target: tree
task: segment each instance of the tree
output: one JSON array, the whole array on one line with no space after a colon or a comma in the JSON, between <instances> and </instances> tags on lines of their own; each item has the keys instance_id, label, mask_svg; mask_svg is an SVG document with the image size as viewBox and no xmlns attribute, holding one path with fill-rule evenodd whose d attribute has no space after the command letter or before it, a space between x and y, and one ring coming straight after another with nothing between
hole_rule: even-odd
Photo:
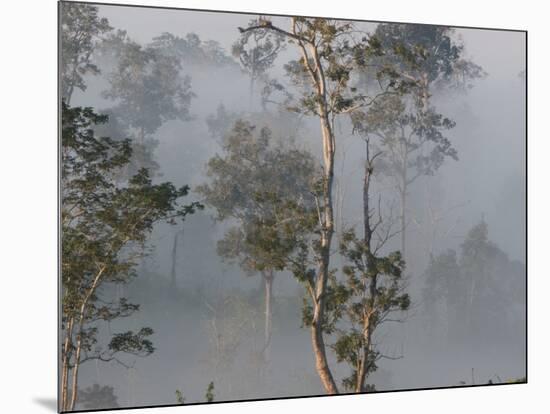
<instances>
[{"instance_id":1,"label":"tree","mask_svg":"<svg viewBox=\"0 0 550 414\"><path fill-rule=\"evenodd\" d=\"M87 74L98 75L100 70L93 60L93 54L98 44L104 36L112 30L107 19L98 17L98 7L80 3L62 2L61 7L61 92L64 101L69 105L75 88L85 91L86 89L84 78Z\"/></svg>"},{"instance_id":2,"label":"tree","mask_svg":"<svg viewBox=\"0 0 550 414\"><path fill-rule=\"evenodd\" d=\"M284 47L284 36L279 33L267 29L247 30L242 29L242 36L232 45L232 53L234 57L238 58L242 66L248 73L250 77L250 102L251 106L254 93L254 86L257 81L265 76L266 72L271 68L277 57ZM254 26L258 23L254 19L249 22L249 27Z\"/></svg>"},{"instance_id":3,"label":"tree","mask_svg":"<svg viewBox=\"0 0 550 414\"><path fill-rule=\"evenodd\" d=\"M335 328L338 338L332 346L339 362L345 361L352 367L351 375L343 380L344 388L358 392L366 392L375 388L366 383L368 376L377 369L377 361L385 356L377 347L374 341L374 335L378 327L389 319L391 315L408 310L410 301L402 275L405 264L399 251L392 252L384 256L381 251L392 235L392 217L383 218L379 202L377 209L372 207L371 200L372 183L375 159L380 153L370 154L370 141L367 138L363 183L363 223L364 231L363 238L358 238L352 228L344 232L340 245L340 252L348 263L342 269L346 278L343 283L336 282L333 297L334 303L331 307L335 313L334 320L344 318L344 328Z\"/></svg>"},{"instance_id":4,"label":"tree","mask_svg":"<svg viewBox=\"0 0 550 414\"><path fill-rule=\"evenodd\" d=\"M400 75L418 84L419 92L425 108L428 109L430 94L434 91L433 88L451 88L468 89L473 87L473 81L487 76L482 67L465 57L465 46L454 34L454 29L446 26L383 23L378 25L374 35L379 43L381 48L389 52L384 55L383 59L394 67Z\"/></svg>"},{"instance_id":5,"label":"tree","mask_svg":"<svg viewBox=\"0 0 550 414\"><path fill-rule=\"evenodd\" d=\"M155 173L159 168L153 154L159 142L155 139L155 132L167 121L176 120L186 121L192 118L189 113L192 98L196 95L191 90L191 80L189 76L183 76L183 60L176 47L179 39L167 33L154 39L151 44L143 46L129 38L126 32L118 30L103 43L103 54L111 53L117 62L110 76L110 88L102 93L105 97L115 101L117 105L107 111L110 117L110 124L101 132L121 136L133 136L133 158L123 176L131 175L143 167ZM172 276L173 286L175 286L175 267L178 231L174 235L173 247L174 251Z\"/></svg>"},{"instance_id":6,"label":"tree","mask_svg":"<svg viewBox=\"0 0 550 414\"><path fill-rule=\"evenodd\" d=\"M119 31L116 35L112 36L104 47L116 54L117 61L116 66L109 76L110 88L102 93L105 97L117 103L110 111L111 120L115 121L121 129L118 135L134 137L133 143L134 157L129 175L143 167L151 169L155 168L152 153L157 144L153 134L166 122L172 120L190 120L189 110L191 101L195 95L191 90L191 79L187 76L182 76L182 65L178 58L169 54L157 43L143 46L132 40L125 33Z\"/></svg>"},{"instance_id":7,"label":"tree","mask_svg":"<svg viewBox=\"0 0 550 414\"><path fill-rule=\"evenodd\" d=\"M461 257L460 262L462 291L460 296L461 300L462 310L461 314L466 323L463 326L470 332L480 334L485 321L483 317L484 312L489 310L488 305L493 301L489 301L489 295L492 289L501 290L502 286L492 286L495 281L498 285L500 281L492 280L494 276L501 277L505 275L493 275L493 264L496 256L500 251L495 244L488 239L488 225L482 217L481 222L472 227L468 232L465 240L461 245ZM501 296L497 294L497 298L507 298L506 293Z\"/></svg>"},{"instance_id":8,"label":"tree","mask_svg":"<svg viewBox=\"0 0 550 414\"><path fill-rule=\"evenodd\" d=\"M288 107L293 111L318 118L320 126L323 160L322 180L316 193L318 227L314 233L316 237L308 241L315 258L316 270L311 269L307 258L308 250L304 245L299 256L305 262L292 264L293 270L297 279L305 284L311 307L311 316L308 320L317 371L326 392L330 394L338 394L338 389L327 361L324 331L326 324L325 316L328 284L331 273L330 265L331 245L334 232L333 192L334 170L334 160L336 148L336 136L334 130L334 121L337 116L350 113L371 103L373 98L359 92L350 83L353 74L359 64L363 64L371 55L379 53L379 47L366 36L357 38L352 23L318 18L290 17L289 22L291 26L287 29L274 25L270 20L260 18L246 28L239 30L245 37L248 32L260 32L269 31L283 36L289 44L294 45L301 58L289 62L285 65L288 75L301 94L295 105Z\"/></svg>"},{"instance_id":9,"label":"tree","mask_svg":"<svg viewBox=\"0 0 550 414\"><path fill-rule=\"evenodd\" d=\"M221 256L230 259L238 259L240 266L248 273L259 273L264 281L265 293L265 329L264 354L267 355L271 340L272 298L272 287L276 272L286 268L288 256L295 250L297 225L284 209L287 204L300 204L313 206L310 191L316 169L316 165L311 155L290 145L275 142L267 126L258 131L255 126L239 119L223 143L223 155L217 155L209 160L207 172L211 182L196 189L204 196L204 202L216 210L218 220L234 219L238 223L228 230L223 239L218 242L218 251Z\"/></svg>"},{"instance_id":10,"label":"tree","mask_svg":"<svg viewBox=\"0 0 550 414\"><path fill-rule=\"evenodd\" d=\"M455 122L438 112L431 99L433 92L437 90L465 90L473 86L473 81L486 75L481 67L472 61L465 58L464 45L453 36L453 29L445 26L418 25L386 23L378 25L374 35L380 47L385 53L379 57L379 65L389 66L391 71L405 81L409 82L410 87L406 95L386 95L372 106L361 127L363 132L375 135L381 139L379 144L384 150L384 155L380 160L379 169L394 180L401 206L401 252L404 258L406 249L406 204L409 188L420 176L433 175L440 167L446 158L457 160L459 156L444 133L455 126Z\"/></svg>"},{"instance_id":11,"label":"tree","mask_svg":"<svg viewBox=\"0 0 550 414\"><path fill-rule=\"evenodd\" d=\"M354 231L350 230L343 235L341 247L341 254L350 262L342 269L347 278L340 287L341 293L340 297L335 299L343 301L338 310L350 325L350 328L337 328L338 339L332 346L339 362L344 361L351 366L351 374L343 380L343 388L356 392L364 392L374 390L374 386L367 384L367 377L377 369L377 361L381 358L394 358L383 354L374 341L374 335L378 327L383 323L389 320L392 314L408 310L410 303L409 295L404 292L405 286L402 276L404 264L399 251L394 252L382 257L377 257L372 251L367 239L358 239Z\"/></svg>"},{"instance_id":12,"label":"tree","mask_svg":"<svg viewBox=\"0 0 550 414\"><path fill-rule=\"evenodd\" d=\"M205 402L209 403L214 401L215 396L214 391L214 383L212 380L208 385L205 394ZM177 389L175 392L176 398L176 403L179 405L184 405L185 403L185 398L181 390Z\"/></svg>"},{"instance_id":13,"label":"tree","mask_svg":"<svg viewBox=\"0 0 550 414\"><path fill-rule=\"evenodd\" d=\"M93 386L80 390L78 399L83 408L88 410L107 409L119 408L117 398L114 392L114 388L110 386L101 386L98 384L93 384Z\"/></svg>"},{"instance_id":14,"label":"tree","mask_svg":"<svg viewBox=\"0 0 550 414\"><path fill-rule=\"evenodd\" d=\"M487 223L482 220L469 230L461 246L459 255L455 250L448 250L432 258L427 270L426 284L423 294L425 304L432 307L443 306L448 326L448 340L454 342L475 339L482 341L495 336L518 335L522 332L521 326L524 322L521 316L524 311L525 265L509 260L507 256L496 244L489 240Z\"/></svg>"},{"instance_id":15,"label":"tree","mask_svg":"<svg viewBox=\"0 0 550 414\"><path fill-rule=\"evenodd\" d=\"M185 403L185 398L182 393L181 390L177 389L175 392L176 398L176 403L180 405L186 404Z\"/></svg>"},{"instance_id":16,"label":"tree","mask_svg":"<svg viewBox=\"0 0 550 414\"><path fill-rule=\"evenodd\" d=\"M165 32L154 38L150 46L162 51L165 55L177 58L181 65L187 67L211 67L229 69L238 69L238 64L231 56L227 55L224 49L217 41L209 40L207 41L201 40L197 34L192 32L187 34L184 38Z\"/></svg>"},{"instance_id":17,"label":"tree","mask_svg":"<svg viewBox=\"0 0 550 414\"><path fill-rule=\"evenodd\" d=\"M206 121L207 127L212 138L216 139L222 146L226 134L230 131L236 120L240 118L240 114L232 111L228 111L224 104L220 103L216 109L216 113L207 116Z\"/></svg>"},{"instance_id":18,"label":"tree","mask_svg":"<svg viewBox=\"0 0 550 414\"><path fill-rule=\"evenodd\" d=\"M287 111L284 107L285 103L282 104L271 99L273 93L270 86L266 85L265 95L262 90L262 106L261 110L255 111L242 111L228 110L224 104L220 103L217 107L215 113L211 114L206 117L206 122L209 133L212 138L216 140L219 145L224 146L223 142L225 137L230 131L236 121L241 119L259 127L266 126L272 131L273 135L281 137L285 136L288 140L295 141L305 130L303 121L297 113ZM267 106L268 102L277 105L276 110L270 110ZM288 98L286 90L283 90L283 94Z\"/></svg>"},{"instance_id":19,"label":"tree","mask_svg":"<svg viewBox=\"0 0 550 414\"><path fill-rule=\"evenodd\" d=\"M214 382L210 382L208 385L205 395L205 399L207 403L213 402L215 397L214 390Z\"/></svg>"},{"instance_id":20,"label":"tree","mask_svg":"<svg viewBox=\"0 0 550 414\"><path fill-rule=\"evenodd\" d=\"M378 138L378 146L383 151L377 166L381 171L392 179L398 192L400 202L401 242L401 252L405 256L406 244L406 202L410 185L423 175L433 175L442 164L446 158L458 159L457 152L443 132L456 126L453 121L437 113L431 108L423 113L416 100L411 103L408 95L385 95L374 102L366 113L355 112L353 121L355 130L364 136L373 136Z\"/></svg>"},{"instance_id":21,"label":"tree","mask_svg":"<svg viewBox=\"0 0 550 414\"><path fill-rule=\"evenodd\" d=\"M450 328L459 317L460 313L455 313L460 309L458 301L460 301L459 286L461 282L460 277L460 270L457 255L455 250L449 249L436 256L431 255L428 267L425 273L425 285L422 292L422 297L426 316L428 317L429 325L432 335L437 327L445 327L450 333Z\"/></svg>"},{"instance_id":22,"label":"tree","mask_svg":"<svg viewBox=\"0 0 550 414\"><path fill-rule=\"evenodd\" d=\"M118 355L148 356L155 350L149 337L154 333L151 328L145 327L136 332L131 331L114 334L106 346L99 344L99 330L101 322L130 316L139 309L139 305L131 303L125 298L113 299L113 286L127 284L135 275L134 268L138 259L144 255L143 246L155 223L167 220L172 223L178 218L182 219L202 206L195 202L183 206L179 200L189 192L188 186L177 188L171 183L153 184L146 169L142 169L123 186L115 184L115 174L129 163L132 153L129 140L116 140L106 137L95 137L94 126L108 121L106 116L96 114L92 108L71 107L62 102L62 154L61 191L62 261L61 265L62 287L62 316L61 385L60 406L63 411L73 410L77 401L79 367L89 360L123 362Z\"/></svg>"},{"instance_id":23,"label":"tree","mask_svg":"<svg viewBox=\"0 0 550 414\"><path fill-rule=\"evenodd\" d=\"M220 385L230 396L234 387L231 374L232 369L241 349L246 345L247 340L253 342L253 355L256 355L256 341L253 339L257 333L257 320L261 320L261 316L256 306L251 303L250 298L243 297L238 295L218 295L210 300L204 298L204 304L209 313L207 328L209 347L206 360L212 371L213 380ZM243 373L245 369L244 365L239 363L239 373ZM255 361L257 358L248 358L249 361ZM252 380L257 381L258 377Z\"/></svg>"}]
</instances>

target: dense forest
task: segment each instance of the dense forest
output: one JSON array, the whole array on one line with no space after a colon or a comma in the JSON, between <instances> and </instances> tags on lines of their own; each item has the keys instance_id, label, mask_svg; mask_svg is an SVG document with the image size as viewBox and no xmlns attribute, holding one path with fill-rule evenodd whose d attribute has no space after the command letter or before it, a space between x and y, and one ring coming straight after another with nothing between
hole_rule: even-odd
<instances>
[{"instance_id":1,"label":"dense forest","mask_svg":"<svg viewBox=\"0 0 550 414\"><path fill-rule=\"evenodd\" d=\"M62 411L441 387L526 381L525 52L525 33L422 25L156 9L63 2L60 6L61 293L59 406Z\"/></svg>"}]
</instances>

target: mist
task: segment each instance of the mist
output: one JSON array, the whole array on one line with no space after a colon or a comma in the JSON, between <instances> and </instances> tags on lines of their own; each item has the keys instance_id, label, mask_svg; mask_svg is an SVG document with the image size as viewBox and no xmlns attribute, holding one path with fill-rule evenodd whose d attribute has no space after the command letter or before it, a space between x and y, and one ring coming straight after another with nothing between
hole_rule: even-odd
<instances>
[{"instance_id":1,"label":"mist","mask_svg":"<svg viewBox=\"0 0 550 414\"><path fill-rule=\"evenodd\" d=\"M323 165L320 122L316 116L292 113L287 106L261 100L265 79L276 80L295 96L297 88L285 71L285 64L300 57L295 47L287 43L273 63L251 87L251 76L231 50L254 15L98 5L97 12L115 30L125 30L127 38L144 48L165 32L182 39L195 33L200 50L217 50L219 62L181 54L178 84L187 78L192 92L187 114L179 119L165 119L140 141L136 127L128 128L117 139L129 138L133 144L151 141L148 154L156 165L151 182L190 186L184 202L196 201L205 205L178 223L156 222L145 240L146 254L135 264L135 277L123 285L107 284L100 291L105 299L125 297L140 308L131 315L98 323L98 343L105 343L113 332L138 331L142 326L151 327L154 352L145 357L124 356L123 362L94 360L80 366L78 388L111 387L119 407L178 404L177 390L187 403L204 402L209 383L213 383L215 401L227 401L326 394L315 366L310 330L304 325L302 306L307 293L288 267L276 271L273 277L269 352L265 352L265 290L260 271L247 271L239 258L221 256L218 242L241 221L236 215L220 219L220 211L200 187L214 184L210 160L227 154L227 138L238 119L250 122L254 138L264 126L270 129L274 147L310 154L315 168ZM456 160L448 156L433 173L420 175L407 189L406 250L404 254L403 286L410 298L410 307L377 328L373 339L380 357L366 381L377 391L459 386L516 381L526 376L525 295L526 267L526 169L525 64L525 33L499 30L455 28L451 38L463 44L464 57L480 66L486 74L472 81L471 88L431 89L430 104L457 125L443 132L457 152ZM365 143L356 133L348 117L341 115L334 122L336 149L334 156L334 233L330 261L336 280L344 280L343 269L347 260L338 249L347 228L362 229ZM107 97L120 61L108 43L91 54L98 73L84 73L85 90L75 88L69 104L74 107L92 107L99 113L113 114L125 97ZM399 199L391 176L382 174L374 163L372 198L389 221L391 210L397 223ZM473 278L468 298L460 296L461 288L435 283L443 259L453 251L458 266L449 280ZM325 333L328 363L338 384L351 369L330 349L339 332ZM402 248L398 232L379 251L386 256ZM97 397L88 401L95 408L112 408L115 402ZM354 22L356 29L371 34L376 31L377 23ZM96 133L117 132L113 115ZM222 111L229 119L218 132L212 127ZM268 99L283 103L285 94L277 89ZM287 27L289 18L274 17L271 24ZM88 408L85 398L78 397L76 409ZM483 243L483 247L471 254L470 244ZM341 320L341 330L352 325Z\"/></svg>"}]
</instances>

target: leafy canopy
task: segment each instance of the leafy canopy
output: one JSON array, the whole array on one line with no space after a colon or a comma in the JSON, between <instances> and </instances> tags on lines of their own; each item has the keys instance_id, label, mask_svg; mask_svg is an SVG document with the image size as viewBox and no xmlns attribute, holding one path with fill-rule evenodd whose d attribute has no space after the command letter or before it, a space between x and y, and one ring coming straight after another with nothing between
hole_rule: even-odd
<instances>
[{"instance_id":1,"label":"leafy canopy","mask_svg":"<svg viewBox=\"0 0 550 414\"><path fill-rule=\"evenodd\" d=\"M195 202L185 205L181 203L181 198L187 195L189 188L185 186L177 188L170 182L153 184L147 170L143 169L129 179L126 185L117 184L114 178L118 170L128 163L132 153L129 140L116 140L106 137L95 137L94 126L108 121L106 116L96 114L92 108L71 107L62 102L62 185L61 189L62 257L62 323L70 346L68 358L73 357L73 352L79 345L83 351L83 357L71 361L72 366L90 359L111 360L119 352L142 356L148 355L155 350L148 337L154 332L150 328L114 334L107 348L97 345L98 322L129 316L139 309L139 305L129 303L126 298L113 298L108 286L128 283L135 274L134 268L143 253L143 246L155 223L163 220L173 222L195 212L201 205Z\"/></svg>"},{"instance_id":2,"label":"leafy canopy","mask_svg":"<svg viewBox=\"0 0 550 414\"><path fill-rule=\"evenodd\" d=\"M217 155L208 161L207 174L211 179L210 183L199 187L198 191L204 196L205 203L215 209L219 220L236 219L237 225L228 230L225 236L218 244L218 253L227 258L241 258L240 265L250 272L267 270L282 270L286 265L289 253L295 248L298 229L303 223L303 217L291 214L292 209L311 207L313 201L310 190L316 169L315 161L308 152L280 143L275 143L270 130L266 127L259 130L249 122L238 120L223 142L223 155Z\"/></svg>"}]
</instances>

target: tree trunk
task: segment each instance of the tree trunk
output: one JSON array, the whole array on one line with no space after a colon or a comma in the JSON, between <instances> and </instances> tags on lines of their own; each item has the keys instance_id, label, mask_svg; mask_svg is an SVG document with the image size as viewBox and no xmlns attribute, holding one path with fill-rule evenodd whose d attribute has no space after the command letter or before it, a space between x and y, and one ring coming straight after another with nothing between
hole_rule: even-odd
<instances>
[{"instance_id":1,"label":"tree trunk","mask_svg":"<svg viewBox=\"0 0 550 414\"><path fill-rule=\"evenodd\" d=\"M369 150L369 143L367 140L366 145L366 157L363 184L363 213L364 235L364 242L366 249L366 253L367 271L370 272L377 267L374 254L372 251L372 237L373 231L370 220L370 187L373 170L373 161L370 157ZM373 313L373 308L369 306L365 311L363 322L363 336L362 357L359 364L355 389L356 392L362 392L366 391L366 380L369 373L369 358L372 351L372 334L375 328L372 317ZM377 287L377 276L375 272L370 280L365 281L368 285L370 298L374 302L378 294Z\"/></svg>"},{"instance_id":2,"label":"tree trunk","mask_svg":"<svg viewBox=\"0 0 550 414\"><path fill-rule=\"evenodd\" d=\"M253 73L252 72L250 76L249 91L249 108L252 113L253 111L253 100L254 94L255 78L255 74Z\"/></svg>"},{"instance_id":3,"label":"tree trunk","mask_svg":"<svg viewBox=\"0 0 550 414\"><path fill-rule=\"evenodd\" d=\"M72 383L71 398L68 405L67 410L72 412L76 403L78 390L78 377L82 344L82 334L84 326L87 308L90 299L95 292L98 286L106 267L103 265L95 276L91 286L86 293L79 310L78 321L77 342L75 348L76 352L72 369ZM68 381L68 374L66 379Z\"/></svg>"},{"instance_id":4,"label":"tree trunk","mask_svg":"<svg viewBox=\"0 0 550 414\"><path fill-rule=\"evenodd\" d=\"M59 400L59 404L58 406L60 411L66 410L68 393L68 378L69 374L68 361L64 359L62 365L62 371L61 390Z\"/></svg>"},{"instance_id":5,"label":"tree trunk","mask_svg":"<svg viewBox=\"0 0 550 414\"><path fill-rule=\"evenodd\" d=\"M332 192L334 172L335 140L328 113L325 80L322 66L316 46L311 45L311 51L317 69L312 77L316 79L317 94L320 99L318 105L322 136L324 168L324 176L323 195L324 199L322 215L323 219L321 226L321 239L320 260L315 288L314 309L311 331L312 342L315 356L316 368L327 394L338 394L338 389L328 364L323 334L323 327L325 307L325 295L329 272L331 240L334 232L333 205Z\"/></svg>"},{"instance_id":6,"label":"tree trunk","mask_svg":"<svg viewBox=\"0 0 550 414\"><path fill-rule=\"evenodd\" d=\"M408 149L406 143L403 150L403 156L401 168L401 182L399 186L400 208L400 219L401 241L401 254L402 258L406 263L406 225L407 227L406 218L406 203L408 184L408 158L407 153Z\"/></svg>"},{"instance_id":7,"label":"tree trunk","mask_svg":"<svg viewBox=\"0 0 550 414\"><path fill-rule=\"evenodd\" d=\"M370 246L370 242L372 235L372 230L370 224L369 198L370 176L370 170L371 166L369 165L368 156L368 148L367 151L367 159L365 167L365 173L363 183L363 214L364 236L364 240L366 245Z\"/></svg>"},{"instance_id":8,"label":"tree trunk","mask_svg":"<svg viewBox=\"0 0 550 414\"><path fill-rule=\"evenodd\" d=\"M268 362L269 356L269 350L271 342L272 332L272 288L274 276L273 269L263 273L264 284L265 288L265 314L264 337L264 360Z\"/></svg>"},{"instance_id":9,"label":"tree trunk","mask_svg":"<svg viewBox=\"0 0 550 414\"><path fill-rule=\"evenodd\" d=\"M324 169L323 198L320 208L320 244L317 273L314 281L311 286L310 294L313 306L313 316L310 329L316 367L319 376L327 394L337 394L338 390L328 364L323 334L323 327L325 307L325 297L327 282L329 274L330 254L331 243L334 230L332 193L334 169L335 139L329 117L330 115L326 91L326 83L323 66L318 51L318 46L314 41L306 39L297 33L296 18L291 18L292 32L288 32L271 25L267 26L272 30L294 39L297 43L303 58L303 64L311 79L311 85L315 90L317 101L318 116L320 120ZM313 59L314 65L308 64Z\"/></svg>"},{"instance_id":10,"label":"tree trunk","mask_svg":"<svg viewBox=\"0 0 550 414\"><path fill-rule=\"evenodd\" d=\"M179 233L177 231L174 236L171 261L171 287L173 292L175 292L176 286L176 261L177 255L178 237Z\"/></svg>"},{"instance_id":11,"label":"tree trunk","mask_svg":"<svg viewBox=\"0 0 550 414\"><path fill-rule=\"evenodd\" d=\"M60 406L61 410L66 410L68 401L68 384L70 360L71 356L72 339L72 332L74 321L72 317L68 323L63 347L62 368L61 391L60 402Z\"/></svg>"},{"instance_id":12,"label":"tree trunk","mask_svg":"<svg viewBox=\"0 0 550 414\"><path fill-rule=\"evenodd\" d=\"M356 386L354 391L358 393L366 391L366 380L368 376L369 363L369 359L372 348L371 342L372 334L372 330L370 322L370 318L367 318L364 324L363 333L364 338L364 342L362 352L362 357L359 363Z\"/></svg>"},{"instance_id":13,"label":"tree trunk","mask_svg":"<svg viewBox=\"0 0 550 414\"><path fill-rule=\"evenodd\" d=\"M429 107L429 84L428 75L425 71L421 76L422 100L422 114L425 115L427 114Z\"/></svg>"},{"instance_id":14,"label":"tree trunk","mask_svg":"<svg viewBox=\"0 0 550 414\"><path fill-rule=\"evenodd\" d=\"M316 369L327 394L338 394L338 390L327 361L325 346L321 327L319 323L314 323L311 328L311 336L315 357ZM314 313L318 314L321 305L316 305Z\"/></svg>"},{"instance_id":15,"label":"tree trunk","mask_svg":"<svg viewBox=\"0 0 550 414\"><path fill-rule=\"evenodd\" d=\"M69 87L68 87L66 91L65 102L68 105L70 105L71 100L74 90L74 86L75 78L77 75L78 58L76 55L73 61L73 65L72 76Z\"/></svg>"},{"instance_id":16,"label":"tree trunk","mask_svg":"<svg viewBox=\"0 0 550 414\"><path fill-rule=\"evenodd\" d=\"M337 394L338 390L327 361L322 325L324 321L325 303L325 295L329 271L331 242L334 230L332 196L334 157L334 138L326 112L324 107L320 111L321 115L321 123L323 139L323 152L325 164L325 173L323 191L324 200L323 209L323 216L324 220L321 230L321 245L319 266L315 285L314 310L311 331L311 335L316 364L316 368L326 392L329 394Z\"/></svg>"},{"instance_id":17,"label":"tree trunk","mask_svg":"<svg viewBox=\"0 0 550 414\"><path fill-rule=\"evenodd\" d=\"M73 85L72 85L68 88L67 93L65 100L65 102L69 107L71 99L73 93L74 87Z\"/></svg>"},{"instance_id":18,"label":"tree trunk","mask_svg":"<svg viewBox=\"0 0 550 414\"><path fill-rule=\"evenodd\" d=\"M80 359L82 344L81 338L82 328L82 322L80 325L76 347L75 361L73 366L72 371L71 397L68 409L69 411L73 411L76 403L78 391L78 376L80 363Z\"/></svg>"},{"instance_id":19,"label":"tree trunk","mask_svg":"<svg viewBox=\"0 0 550 414\"><path fill-rule=\"evenodd\" d=\"M140 143L143 147L144 146L145 134L144 128L142 125L140 128Z\"/></svg>"},{"instance_id":20,"label":"tree trunk","mask_svg":"<svg viewBox=\"0 0 550 414\"><path fill-rule=\"evenodd\" d=\"M406 252L406 190L402 190L404 191L400 191L400 220L401 242L401 253L402 259L406 261L405 250Z\"/></svg>"}]
</instances>

